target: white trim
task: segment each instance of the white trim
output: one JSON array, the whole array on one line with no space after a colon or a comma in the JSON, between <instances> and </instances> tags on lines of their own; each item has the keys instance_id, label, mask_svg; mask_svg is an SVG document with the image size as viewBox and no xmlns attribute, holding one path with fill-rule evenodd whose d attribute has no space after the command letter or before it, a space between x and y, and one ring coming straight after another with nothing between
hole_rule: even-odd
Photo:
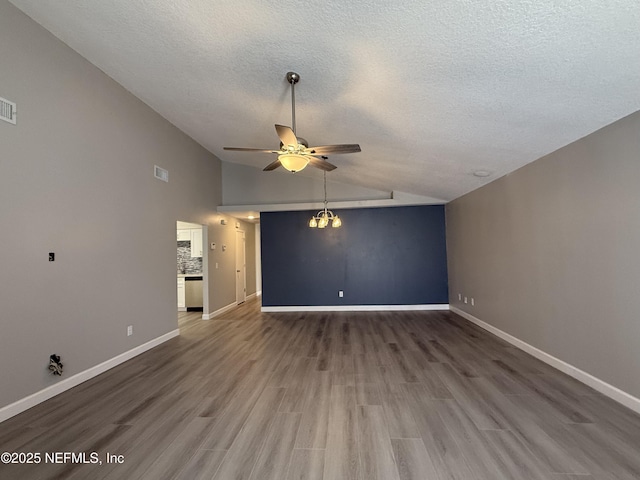
<instances>
[{"instance_id":1,"label":"white trim","mask_svg":"<svg viewBox=\"0 0 640 480\"><path fill-rule=\"evenodd\" d=\"M74 375L4 407L0 408L0 423L24 411L74 387L103 373L108 370L133 358L181 334L178 329L170 332L121 354L84 371Z\"/></svg>"},{"instance_id":2,"label":"white trim","mask_svg":"<svg viewBox=\"0 0 640 480\"><path fill-rule=\"evenodd\" d=\"M450 310L473 323L497 336L544 362L594 389L612 399L638 413L640 413L640 399L635 397L604 381L521 340L491 325L456 307L451 306Z\"/></svg>"},{"instance_id":3,"label":"white trim","mask_svg":"<svg viewBox=\"0 0 640 480\"><path fill-rule=\"evenodd\" d=\"M350 305L328 306L261 306L261 312L326 312L349 311L417 311L440 310L449 310L449 304L421 304L417 305Z\"/></svg>"},{"instance_id":4,"label":"white trim","mask_svg":"<svg viewBox=\"0 0 640 480\"><path fill-rule=\"evenodd\" d=\"M230 310L238 305L238 304L234 302L234 303L228 305L208 314L203 314L202 319L205 320L209 320Z\"/></svg>"},{"instance_id":5,"label":"white trim","mask_svg":"<svg viewBox=\"0 0 640 480\"><path fill-rule=\"evenodd\" d=\"M442 199L410 194L397 191L393 191L390 198L363 200L331 201L332 209L361 208L377 208L407 206L426 205L443 205L448 202ZM218 206L216 211L226 213L232 216L236 214L242 218L248 212L298 211L305 210L318 210L324 208L324 203L318 201L314 202L287 203L275 204L228 205Z\"/></svg>"},{"instance_id":6,"label":"white trim","mask_svg":"<svg viewBox=\"0 0 640 480\"><path fill-rule=\"evenodd\" d=\"M261 227L259 222L254 225L254 248L255 276L255 288L258 297L261 293L262 287L262 270L261 247ZM259 218L259 213L255 215Z\"/></svg>"},{"instance_id":7,"label":"white trim","mask_svg":"<svg viewBox=\"0 0 640 480\"><path fill-rule=\"evenodd\" d=\"M260 290L256 292L256 296L260 296L262 295L262 291Z\"/></svg>"}]
</instances>

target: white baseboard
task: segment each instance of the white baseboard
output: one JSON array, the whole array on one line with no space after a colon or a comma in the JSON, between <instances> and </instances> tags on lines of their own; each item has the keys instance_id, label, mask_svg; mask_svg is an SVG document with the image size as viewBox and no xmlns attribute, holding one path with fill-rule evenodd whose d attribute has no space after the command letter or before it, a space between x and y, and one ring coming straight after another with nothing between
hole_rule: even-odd
<instances>
[{"instance_id":1,"label":"white baseboard","mask_svg":"<svg viewBox=\"0 0 640 480\"><path fill-rule=\"evenodd\" d=\"M328 312L351 311L418 311L441 310L449 310L449 304L422 304L418 305L350 305L328 306L261 306L261 312Z\"/></svg>"},{"instance_id":2,"label":"white baseboard","mask_svg":"<svg viewBox=\"0 0 640 480\"><path fill-rule=\"evenodd\" d=\"M205 320L209 320L228 311L237 306L237 303L233 303L228 305L208 314L203 314L202 317Z\"/></svg>"},{"instance_id":3,"label":"white baseboard","mask_svg":"<svg viewBox=\"0 0 640 480\"><path fill-rule=\"evenodd\" d=\"M246 298L246 300L249 300L254 298L258 295L255 293L251 293L253 294L249 294Z\"/></svg>"},{"instance_id":4,"label":"white baseboard","mask_svg":"<svg viewBox=\"0 0 640 480\"><path fill-rule=\"evenodd\" d=\"M185 307L178 307L178 309L176 309L180 312L186 312L187 310L187 308Z\"/></svg>"},{"instance_id":5,"label":"white baseboard","mask_svg":"<svg viewBox=\"0 0 640 480\"><path fill-rule=\"evenodd\" d=\"M261 290L256 292L256 296L260 296L262 295L262 291Z\"/></svg>"},{"instance_id":6,"label":"white baseboard","mask_svg":"<svg viewBox=\"0 0 640 480\"><path fill-rule=\"evenodd\" d=\"M451 306L450 310L473 323L497 336L544 362L570 376L623 405L640 414L640 399L637 398L572 365L549 354L493 326L456 307Z\"/></svg>"},{"instance_id":7,"label":"white baseboard","mask_svg":"<svg viewBox=\"0 0 640 480\"><path fill-rule=\"evenodd\" d=\"M170 332L121 354L84 371L62 380L57 383L24 398L4 407L0 408L0 423L28 409L53 397L82 383L103 373L108 370L165 342L179 335L179 330L177 329Z\"/></svg>"}]
</instances>

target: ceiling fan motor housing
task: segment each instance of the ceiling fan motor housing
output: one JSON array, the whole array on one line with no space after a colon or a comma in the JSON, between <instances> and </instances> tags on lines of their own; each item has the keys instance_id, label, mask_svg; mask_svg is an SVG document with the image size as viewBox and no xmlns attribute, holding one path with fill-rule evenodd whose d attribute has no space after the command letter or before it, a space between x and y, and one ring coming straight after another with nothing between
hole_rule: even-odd
<instances>
[{"instance_id":1,"label":"ceiling fan motor housing","mask_svg":"<svg viewBox=\"0 0 640 480\"><path fill-rule=\"evenodd\" d=\"M297 137L298 143L298 144L302 145L306 148L308 148L309 145L307 140L301 137ZM282 150L284 146L284 144L281 140L280 145L280 149Z\"/></svg>"}]
</instances>

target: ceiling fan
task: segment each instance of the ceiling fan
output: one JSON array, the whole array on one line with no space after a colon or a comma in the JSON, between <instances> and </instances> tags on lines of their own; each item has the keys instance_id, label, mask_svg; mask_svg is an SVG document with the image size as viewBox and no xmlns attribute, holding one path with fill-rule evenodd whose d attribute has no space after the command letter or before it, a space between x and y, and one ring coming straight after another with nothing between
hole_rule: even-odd
<instances>
[{"instance_id":1,"label":"ceiling fan","mask_svg":"<svg viewBox=\"0 0 640 480\"><path fill-rule=\"evenodd\" d=\"M296 136L295 117L295 96L294 85L300 81L300 75L294 72L287 72L286 78L291 87L292 111L292 127L275 124L275 128L281 143L280 150L236 147L224 147L224 150L269 153L278 154L278 158L263 169L265 171L271 171L281 166L294 173L303 169L309 164L324 171L330 171L338 168L326 160L327 155L354 153L361 151L360 145L355 144L327 145L323 146L309 147L305 139Z\"/></svg>"}]
</instances>

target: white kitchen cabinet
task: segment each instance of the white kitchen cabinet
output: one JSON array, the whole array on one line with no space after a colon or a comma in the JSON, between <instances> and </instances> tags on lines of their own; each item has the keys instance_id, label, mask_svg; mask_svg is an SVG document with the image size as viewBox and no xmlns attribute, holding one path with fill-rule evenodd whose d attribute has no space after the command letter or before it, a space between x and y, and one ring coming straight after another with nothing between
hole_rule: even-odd
<instances>
[{"instance_id":1,"label":"white kitchen cabinet","mask_svg":"<svg viewBox=\"0 0 640 480\"><path fill-rule=\"evenodd\" d=\"M177 230L177 241L191 241L191 231L193 231L188 229L184 229L182 230Z\"/></svg>"},{"instance_id":2,"label":"white kitchen cabinet","mask_svg":"<svg viewBox=\"0 0 640 480\"><path fill-rule=\"evenodd\" d=\"M202 229L192 229L190 231L191 253L191 257L203 257L203 246Z\"/></svg>"},{"instance_id":3,"label":"white kitchen cabinet","mask_svg":"<svg viewBox=\"0 0 640 480\"><path fill-rule=\"evenodd\" d=\"M177 281L177 303L178 309L186 310L185 293L185 279L183 278L178 278Z\"/></svg>"}]
</instances>

